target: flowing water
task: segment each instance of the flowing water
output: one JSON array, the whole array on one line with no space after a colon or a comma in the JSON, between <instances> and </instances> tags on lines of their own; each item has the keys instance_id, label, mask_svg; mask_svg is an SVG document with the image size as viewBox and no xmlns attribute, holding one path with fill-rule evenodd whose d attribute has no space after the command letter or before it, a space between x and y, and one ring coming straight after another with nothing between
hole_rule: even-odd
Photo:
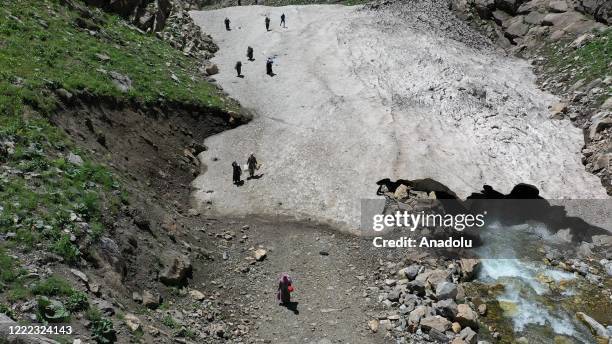
<instances>
[{"instance_id":1,"label":"flowing water","mask_svg":"<svg viewBox=\"0 0 612 344\"><path fill-rule=\"evenodd\" d=\"M510 321L515 338L524 337L528 343L594 343L595 339L584 325L566 307L567 301L581 293L578 281L579 277L574 274L547 265L543 262L542 243L548 239L546 228L538 224L528 224L509 227L493 224L482 232L485 246L479 248L478 253L482 260L482 267L478 280L488 285L503 285L494 296L499 305L503 318Z\"/></svg>"}]
</instances>

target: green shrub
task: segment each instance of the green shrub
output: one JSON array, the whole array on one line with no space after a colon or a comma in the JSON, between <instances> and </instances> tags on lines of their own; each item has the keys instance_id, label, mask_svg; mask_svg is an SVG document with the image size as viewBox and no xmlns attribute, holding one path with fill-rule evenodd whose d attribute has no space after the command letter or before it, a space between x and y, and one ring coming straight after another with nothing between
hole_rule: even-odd
<instances>
[{"instance_id":1,"label":"green shrub","mask_svg":"<svg viewBox=\"0 0 612 344\"><path fill-rule=\"evenodd\" d=\"M92 336L95 341L100 344L106 344L113 343L117 340L116 335L112 321L108 319L104 318L99 318L99 319L92 321Z\"/></svg>"},{"instance_id":2,"label":"green shrub","mask_svg":"<svg viewBox=\"0 0 612 344\"><path fill-rule=\"evenodd\" d=\"M66 307L69 311L73 313L85 310L89 308L89 303L87 295L83 292L79 291L75 291L68 299L66 302Z\"/></svg>"}]
</instances>

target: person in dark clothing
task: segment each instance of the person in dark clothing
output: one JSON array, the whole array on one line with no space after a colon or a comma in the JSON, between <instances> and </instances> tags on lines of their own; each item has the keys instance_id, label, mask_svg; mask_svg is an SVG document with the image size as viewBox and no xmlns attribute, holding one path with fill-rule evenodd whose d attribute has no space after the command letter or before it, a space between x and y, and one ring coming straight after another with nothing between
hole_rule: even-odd
<instances>
[{"instance_id":1,"label":"person in dark clothing","mask_svg":"<svg viewBox=\"0 0 612 344\"><path fill-rule=\"evenodd\" d=\"M224 21L226 30L228 31L232 30L230 28L230 22L229 18L226 17Z\"/></svg>"},{"instance_id":2,"label":"person in dark clothing","mask_svg":"<svg viewBox=\"0 0 612 344\"><path fill-rule=\"evenodd\" d=\"M232 164L233 172L233 183L237 185L241 182L241 175L242 171L241 168L235 160Z\"/></svg>"},{"instance_id":3,"label":"person in dark clothing","mask_svg":"<svg viewBox=\"0 0 612 344\"><path fill-rule=\"evenodd\" d=\"M270 20L268 16L267 17L266 15L265 20L266 31L270 31L269 27L270 25Z\"/></svg>"},{"instance_id":4,"label":"person in dark clothing","mask_svg":"<svg viewBox=\"0 0 612 344\"><path fill-rule=\"evenodd\" d=\"M253 61L254 60L253 57L253 48L249 46L247 49L247 57L249 61Z\"/></svg>"},{"instance_id":5,"label":"person in dark clothing","mask_svg":"<svg viewBox=\"0 0 612 344\"><path fill-rule=\"evenodd\" d=\"M274 76L273 69L272 70L273 60L270 58L268 58L266 62L266 73L270 76Z\"/></svg>"},{"instance_id":6,"label":"person in dark clothing","mask_svg":"<svg viewBox=\"0 0 612 344\"><path fill-rule=\"evenodd\" d=\"M238 77L242 77L241 71L242 65L241 61L237 61L235 67L237 74Z\"/></svg>"},{"instance_id":7,"label":"person in dark clothing","mask_svg":"<svg viewBox=\"0 0 612 344\"><path fill-rule=\"evenodd\" d=\"M284 13L281 15L281 19L280 26L282 26L284 28L286 28L286 17Z\"/></svg>"},{"instance_id":8,"label":"person in dark clothing","mask_svg":"<svg viewBox=\"0 0 612 344\"><path fill-rule=\"evenodd\" d=\"M238 6L239 6L243 5L241 4L241 0L238 0Z\"/></svg>"},{"instance_id":9,"label":"person in dark clothing","mask_svg":"<svg viewBox=\"0 0 612 344\"><path fill-rule=\"evenodd\" d=\"M255 174L255 170L257 169L257 161L253 153L251 153L248 158L247 161L248 169L250 177L251 178L253 178Z\"/></svg>"}]
</instances>

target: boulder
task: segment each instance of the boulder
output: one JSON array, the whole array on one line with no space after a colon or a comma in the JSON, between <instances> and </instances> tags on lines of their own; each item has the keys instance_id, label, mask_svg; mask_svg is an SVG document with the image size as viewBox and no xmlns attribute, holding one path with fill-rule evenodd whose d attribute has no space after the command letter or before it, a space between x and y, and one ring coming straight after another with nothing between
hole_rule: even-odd
<instances>
[{"instance_id":1,"label":"boulder","mask_svg":"<svg viewBox=\"0 0 612 344\"><path fill-rule=\"evenodd\" d=\"M409 195L409 190L408 186L404 185L405 184L400 184L397 188L394 193L394 198L401 201L407 199Z\"/></svg>"},{"instance_id":2,"label":"boulder","mask_svg":"<svg viewBox=\"0 0 612 344\"><path fill-rule=\"evenodd\" d=\"M519 37L523 37L528 32L530 27L529 24L524 21L524 16L517 16L508 21L508 25L505 29L505 34L508 38L512 40Z\"/></svg>"},{"instance_id":3,"label":"boulder","mask_svg":"<svg viewBox=\"0 0 612 344\"><path fill-rule=\"evenodd\" d=\"M136 332L141 329L141 323L139 318L132 314L127 313L129 314L125 314L124 319L124 321L126 325L131 332Z\"/></svg>"},{"instance_id":4,"label":"boulder","mask_svg":"<svg viewBox=\"0 0 612 344\"><path fill-rule=\"evenodd\" d=\"M421 305L415 308L409 315L408 319L408 323L417 325L419 324L421 319L427 315L429 315L428 307Z\"/></svg>"},{"instance_id":5,"label":"boulder","mask_svg":"<svg viewBox=\"0 0 612 344\"><path fill-rule=\"evenodd\" d=\"M469 327L464 327L459 334L459 336L465 343L472 344L477 344L478 340L477 335L478 334Z\"/></svg>"},{"instance_id":6,"label":"boulder","mask_svg":"<svg viewBox=\"0 0 612 344\"><path fill-rule=\"evenodd\" d=\"M602 113L599 114L593 117L591 127L590 125L589 132L589 137L591 140L595 139L596 135L600 132L610 127L612 127L612 118L607 116Z\"/></svg>"},{"instance_id":7,"label":"boulder","mask_svg":"<svg viewBox=\"0 0 612 344\"><path fill-rule=\"evenodd\" d=\"M84 162L82 158L78 155L74 154L75 153L70 152L67 157L68 162L74 165L81 166L85 163Z\"/></svg>"},{"instance_id":8,"label":"boulder","mask_svg":"<svg viewBox=\"0 0 612 344\"><path fill-rule=\"evenodd\" d=\"M474 279L480 270L481 264L479 259L464 258L459 260L459 265L461 269L461 281L470 281Z\"/></svg>"},{"instance_id":9,"label":"boulder","mask_svg":"<svg viewBox=\"0 0 612 344\"><path fill-rule=\"evenodd\" d=\"M121 74L115 71L109 71L108 75L113 83L121 92L126 93L130 90L132 89L132 81L127 75Z\"/></svg>"},{"instance_id":10,"label":"boulder","mask_svg":"<svg viewBox=\"0 0 612 344\"><path fill-rule=\"evenodd\" d=\"M190 290L189 293L192 298L197 301L201 301L205 299L206 297L203 293L197 290Z\"/></svg>"},{"instance_id":11,"label":"boulder","mask_svg":"<svg viewBox=\"0 0 612 344\"><path fill-rule=\"evenodd\" d=\"M409 266L398 271L398 276L402 278L405 278L411 281L415 279L417 277L420 270L421 266L416 264L413 264Z\"/></svg>"},{"instance_id":12,"label":"boulder","mask_svg":"<svg viewBox=\"0 0 612 344\"><path fill-rule=\"evenodd\" d=\"M267 256L267 251L264 249L263 249L259 248L261 249L256 249L253 253L253 255L256 261L263 261Z\"/></svg>"},{"instance_id":13,"label":"boulder","mask_svg":"<svg viewBox=\"0 0 612 344\"><path fill-rule=\"evenodd\" d=\"M549 2L548 7L548 8L550 12L559 13L567 12L569 8L568 3L564 0L554 0Z\"/></svg>"},{"instance_id":14,"label":"boulder","mask_svg":"<svg viewBox=\"0 0 612 344\"><path fill-rule=\"evenodd\" d=\"M437 284L435 292L436 294L436 298L439 300L451 299L455 299L457 295L458 289L457 291L457 286L456 284L451 282L444 281Z\"/></svg>"},{"instance_id":15,"label":"boulder","mask_svg":"<svg viewBox=\"0 0 612 344\"><path fill-rule=\"evenodd\" d=\"M492 18L492 14L495 9L495 0L475 0L474 2L474 6L479 16L484 19L490 19Z\"/></svg>"},{"instance_id":16,"label":"boulder","mask_svg":"<svg viewBox=\"0 0 612 344\"><path fill-rule=\"evenodd\" d=\"M158 307L161 303L161 296L158 294L154 294L148 291L149 290L144 290L141 297L142 299L142 304L146 307L150 309L154 309Z\"/></svg>"},{"instance_id":17,"label":"boulder","mask_svg":"<svg viewBox=\"0 0 612 344\"><path fill-rule=\"evenodd\" d=\"M463 328L468 327L475 328L473 329L478 329L478 324L477 320L479 315L467 304L459 304L457 308L458 308L457 314L454 320L460 324Z\"/></svg>"},{"instance_id":18,"label":"boulder","mask_svg":"<svg viewBox=\"0 0 612 344\"><path fill-rule=\"evenodd\" d=\"M163 267L159 275L160 282L170 286L184 286L187 282L187 278L191 276L192 270L191 260L186 256L172 251L162 254L162 265Z\"/></svg>"},{"instance_id":19,"label":"boulder","mask_svg":"<svg viewBox=\"0 0 612 344\"><path fill-rule=\"evenodd\" d=\"M219 73L219 69L217 65L215 64L210 64L205 67L205 71L207 75L211 76Z\"/></svg>"},{"instance_id":20,"label":"boulder","mask_svg":"<svg viewBox=\"0 0 612 344\"><path fill-rule=\"evenodd\" d=\"M442 316L446 318L453 319L456 317L458 310L457 305L454 300L449 299L445 299L447 300L442 300L432 304L432 308L433 308L435 313Z\"/></svg>"},{"instance_id":21,"label":"boulder","mask_svg":"<svg viewBox=\"0 0 612 344\"><path fill-rule=\"evenodd\" d=\"M545 14L537 11L533 11L533 12L528 13L524 18L525 23L532 25L541 25L543 20L545 16Z\"/></svg>"},{"instance_id":22,"label":"boulder","mask_svg":"<svg viewBox=\"0 0 612 344\"><path fill-rule=\"evenodd\" d=\"M451 328L451 322L447 319L438 315L433 316L427 316L421 319L420 323L422 331L428 332L432 329L435 329L443 333Z\"/></svg>"},{"instance_id":23,"label":"boulder","mask_svg":"<svg viewBox=\"0 0 612 344\"><path fill-rule=\"evenodd\" d=\"M598 21L608 25L612 24L612 2L608 0L577 0L575 3L575 9L580 12L589 15L593 17Z\"/></svg>"},{"instance_id":24,"label":"boulder","mask_svg":"<svg viewBox=\"0 0 612 344\"><path fill-rule=\"evenodd\" d=\"M508 13L513 15L517 13L516 12L521 3L521 0L495 0L495 3L496 7Z\"/></svg>"},{"instance_id":25,"label":"boulder","mask_svg":"<svg viewBox=\"0 0 612 344\"><path fill-rule=\"evenodd\" d=\"M606 154L601 154L595 157L593 161L592 168L592 172L597 172L603 169L608 169L610 166L610 162L612 154L612 153L604 153Z\"/></svg>"}]
</instances>

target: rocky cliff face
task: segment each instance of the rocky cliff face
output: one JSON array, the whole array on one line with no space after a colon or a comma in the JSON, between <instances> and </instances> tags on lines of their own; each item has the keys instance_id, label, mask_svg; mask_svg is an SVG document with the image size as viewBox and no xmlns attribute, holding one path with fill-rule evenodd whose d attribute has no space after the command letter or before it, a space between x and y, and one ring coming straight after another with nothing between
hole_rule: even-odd
<instances>
[{"instance_id":1,"label":"rocky cliff face","mask_svg":"<svg viewBox=\"0 0 612 344\"><path fill-rule=\"evenodd\" d=\"M612 32L609 25L612 20L612 2L603 0L451 0L451 6L459 16L478 28L500 45L519 56L531 59L541 87L559 96L562 100L550 108L551 119L569 119L578 127L584 129L585 143L582 159L586 169L601 178L603 186L612 194L611 162L612 158L612 77L610 73L612 62L609 51Z\"/></svg>"},{"instance_id":2,"label":"rocky cliff face","mask_svg":"<svg viewBox=\"0 0 612 344\"><path fill-rule=\"evenodd\" d=\"M210 37L201 31L200 27L194 24L193 20L189 17L188 12L194 6L191 1L185 0L84 0L88 5L98 7L108 12L117 14L133 23L137 27L146 32L154 32L161 38L170 42L173 46L187 55L197 58L210 59L218 49ZM72 0L64 0L69 3Z\"/></svg>"}]
</instances>

